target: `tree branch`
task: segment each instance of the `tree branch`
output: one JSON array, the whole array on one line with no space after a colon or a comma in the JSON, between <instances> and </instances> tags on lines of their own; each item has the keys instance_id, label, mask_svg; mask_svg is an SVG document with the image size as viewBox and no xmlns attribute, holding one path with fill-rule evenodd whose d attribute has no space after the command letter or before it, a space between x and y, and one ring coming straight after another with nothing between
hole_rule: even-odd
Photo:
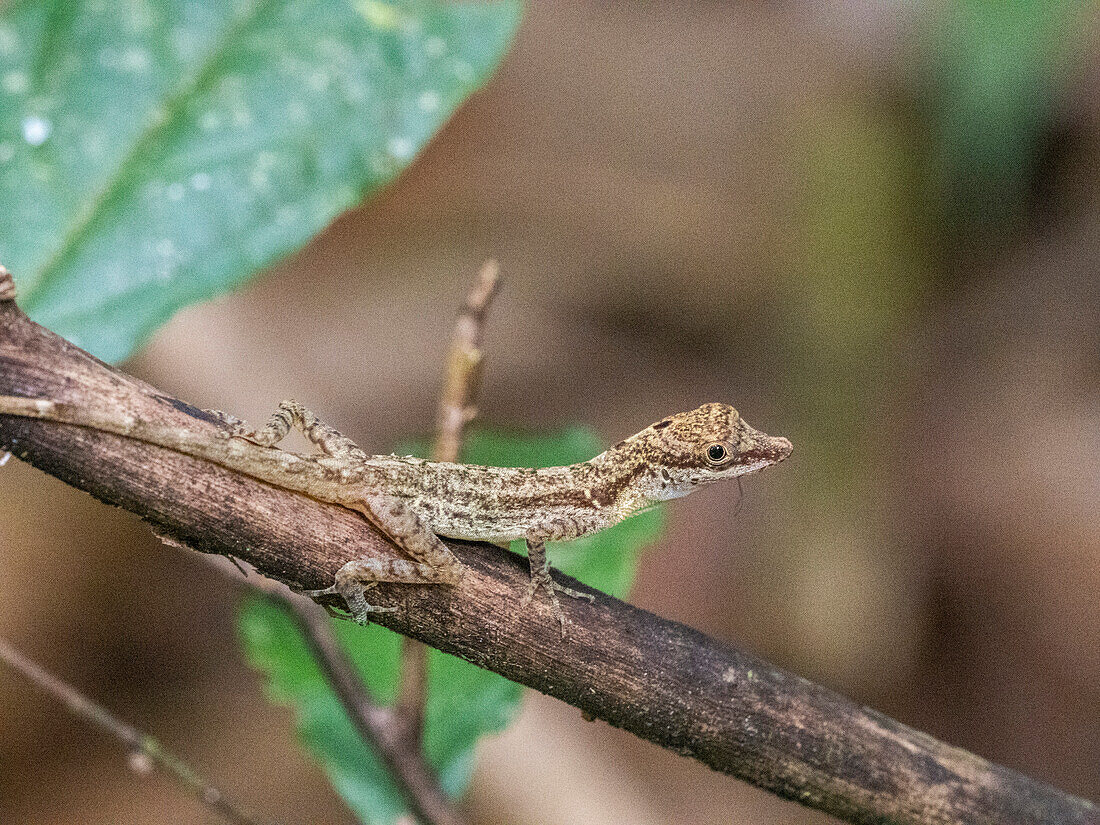
<instances>
[{"instance_id":1,"label":"tree branch","mask_svg":"<svg viewBox=\"0 0 1100 825\"><path fill-rule=\"evenodd\" d=\"M528 578L523 559L488 544L447 542L470 569L460 587L383 585L372 591L374 603L402 608L378 617L379 623L574 705L590 715L784 797L856 823L1019 825L1100 823L1100 810L1093 804L941 742L717 640L597 592L595 604L576 599L562 601L571 632L565 640L546 605L520 606ZM392 555L392 545L354 512L282 490L177 453L79 427L0 415L0 445L40 468L106 501L133 511L165 533L202 551L236 556L295 588L325 588L344 562L359 555ZM30 321L9 301L0 303L0 392L88 406L161 424L211 432L218 426L202 412L106 365Z\"/></svg>"},{"instance_id":2,"label":"tree branch","mask_svg":"<svg viewBox=\"0 0 1100 825\"><path fill-rule=\"evenodd\" d=\"M131 765L136 772L148 773L153 764L161 768L195 796L200 802L231 825L263 825L263 821L229 801L223 792L206 781L179 757L167 750L154 738L127 724L65 682L43 669L25 656L4 639L0 637L0 660L21 674L36 686L62 703L70 712L88 721L118 740L132 752Z\"/></svg>"}]
</instances>

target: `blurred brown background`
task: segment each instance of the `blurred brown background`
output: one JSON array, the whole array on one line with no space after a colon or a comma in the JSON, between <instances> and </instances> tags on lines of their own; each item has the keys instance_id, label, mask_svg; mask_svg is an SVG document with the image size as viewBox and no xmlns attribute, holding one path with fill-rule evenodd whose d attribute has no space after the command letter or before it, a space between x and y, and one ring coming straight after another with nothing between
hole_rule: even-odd
<instances>
[{"instance_id":1,"label":"blurred brown background","mask_svg":"<svg viewBox=\"0 0 1100 825\"><path fill-rule=\"evenodd\" d=\"M644 563L634 602L738 644L946 740L1090 798L1100 797L1100 223L1098 148L1100 72L1095 5L1081 2L821 3L532 4L514 50L485 92L472 100L395 185L243 292L179 315L128 368L187 400L261 421L284 396L304 399L365 446L387 451L400 437L429 431L453 314L484 257L498 257L506 282L488 325L484 420L533 428L587 421L612 442L661 416L711 399L734 402L754 426L793 438L797 452L785 466L747 482L740 516L731 491L719 488L669 507L669 533ZM241 800L287 823L354 821L295 744L290 713L270 707L235 646L233 588L193 558L159 544L138 522L13 461L0 471L1 631L46 665L178 750ZM828 820L597 723L553 700L531 694L517 726L485 744L467 808L477 823L819 823ZM209 816L164 778L134 778L117 747L62 713L16 677L0 675L0 823L208 822Z\"/></svg>"}]
</instances>

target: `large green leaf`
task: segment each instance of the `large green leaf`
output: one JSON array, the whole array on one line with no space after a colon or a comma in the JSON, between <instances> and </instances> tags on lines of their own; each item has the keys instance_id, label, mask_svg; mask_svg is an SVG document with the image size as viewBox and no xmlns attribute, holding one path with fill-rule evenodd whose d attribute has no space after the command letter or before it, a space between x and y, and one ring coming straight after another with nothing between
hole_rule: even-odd
<instances>
[{"instance_id":1,"label":"large green leaf","mask_svg":"<svg viewBox=\"0 0 1100 825\"><path fill-rule=\"evenodd\" d=\"M324 767L338 791L364 821L392 824L405 808L402 799L379 761L363 746L316 666L294 626L281 610L261 600L249 600L242 613L239 627L249 660L268 676L271 698L296 708L300 736ZM474 765L474 748L480 736L503 729L517 713L522 687L454 657L432 650L429 659L429 697L426 716L425 751L447 792L457 797L468 784ZM621 595L630 587L640 550L661 531L662 511L653 509L594 536L550 548L552 558L562 557L564 568L593 586ZM592 457L600 448L600 441L583 429L570 429L556 436L538 439L480 433L472 436L466 456L471 461L502 466L544 466L570 463ZM334 628L374 695L380 702L392 703L397 691L399 636L375 625L364 629L346 621L337 621Z\"/></svg>"},{"instance_id":2,"label":"large green leaf","mask_svg":"<svg viewBox=\"0 0 1100 825\"><path fill-rule=\"evenodd\" d=\"M974 223L991 225L1018 217L1046 132L1055 124L1058 95L1075 74L1085 54L1091 30L1090 22L1100 5L1093 0L958 0L930 5L933 23L927 34L928 62L935 74L929 91L938 167L939 205L949 218L961 221L965 230Z\"/></svg>"},{"instance_id":3,"label":"large green leaf","mask_svg":"<svg viewBox=\"0 0 1100 825\"><path fill-rule=\"evenodd\" d=\"M179 308L224 291L304 243L340 213L394 178L466 97L486 80L505 53L522 14L520 1L446 2L359 0L23 0L0 13L0 226L0 261L15 274L22 304L35 319L108 360L121 359Z\"/></svg>"}]
</instances>

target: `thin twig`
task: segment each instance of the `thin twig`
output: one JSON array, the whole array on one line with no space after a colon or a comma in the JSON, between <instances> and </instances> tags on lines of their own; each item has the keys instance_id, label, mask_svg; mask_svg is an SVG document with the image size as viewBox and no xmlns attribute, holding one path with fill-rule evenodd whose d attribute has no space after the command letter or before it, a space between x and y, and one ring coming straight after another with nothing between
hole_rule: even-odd
<instances>
[{"instance_id":1,"label":"thin twig","mask_svg":"<svg viewBox=\"0 0 1100 825\"><path fill-rule=\"evenodd\" d=\"M404 796L414 817L425 825L466 825L443 791L433 770L424 757L417 743L410 738L404 720L393 711L378 704L371 695L355 666L333 632L330 620L324 610L310 600L292 593L285 585L258 575L246 579L236 576L224 564L214 563L213 567L231 578L233 582L257 592L286 610L301 631L314 659L337 696L363 741L375 752Z\"/></svg>"},{"instance_id":2,"label":"thin twig","mask_svg":"<svg viewBox=\"0 0 1100 825\"><path fill-rule=\"evenodd\" d=\"M443 389L441 394L437 426L438 430L433 452L434 460L452 462L458 460L465 426L477 415L476 401L480 390L483 355L481 347L485 317L499 286L499 266L495 260L490 259L481 267L477 282L460 311L456 320Z\"/></svg>"},{"instance_id":3,"label":"thin twig","mask_svg":"<svg viewBox=\"0 0 1100 825\"><path fill-rule=\"evenodd\" d=\"M261 825L264 821L238 807L229 801L223 792L206 781L179 757L164 748L157 740L120 720L104 708L82 694L75 688L46 671L22 654L5 639L0 638L0 659L35 685L58 700L73 714L85 719L122 742L132 752L131 767L137 772L148 772L153 765L158 765L204 804L226 821L235 825Z\"/></svg>"},{"instance_id":4,"label":"thin twig","mask_svg":"<svg viewBox=\"0 0 1100 825\"><path fill-rule=\"evenodd\" d=\"M14 280L10 272L4 266L0 265L0 301L5 301L14 300L16 293Z\"/></svg>"},{"instance_id":5,"label":"thin twig","mask_svg":"<svg viewBox=\"0 0 1100 825\"><path fill-rule=\"evenodd\" d=\"M452 462L459 460L464 429L476 416L482 374L483 354L481 346L486 315L499 286L499 264L490 258L483 264L475 284L456 319L440 401L437 422L437 435L432 454L434 460ZM418 745L422 742L428 693L428 649L423 643L405 637L402 642L400 688L397 711L405 721L410 735Z\"/></svg>"}]
</instances>

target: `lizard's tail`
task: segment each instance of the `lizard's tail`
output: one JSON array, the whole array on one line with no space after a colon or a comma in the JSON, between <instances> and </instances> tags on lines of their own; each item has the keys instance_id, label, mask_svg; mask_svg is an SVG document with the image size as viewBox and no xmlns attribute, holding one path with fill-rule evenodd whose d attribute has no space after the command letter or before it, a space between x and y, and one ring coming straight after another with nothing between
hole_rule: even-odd
<instances>
[{"instance_id":1,"label":"lizard's tail","mask_svg":"<svg viewBox=\"0 0 1100 825\"><path fill-rule=\"evenodd\" d=\"M11 415L73 425L116 435L207 461L276 486L331 501L339 471L323 466L316 457L262 446L233 436L225 430L210 434L150 423L138 418L115 412L108 413L75 405L49 400L0 395L0 416Z\"/></svg>"}]
</instances>

